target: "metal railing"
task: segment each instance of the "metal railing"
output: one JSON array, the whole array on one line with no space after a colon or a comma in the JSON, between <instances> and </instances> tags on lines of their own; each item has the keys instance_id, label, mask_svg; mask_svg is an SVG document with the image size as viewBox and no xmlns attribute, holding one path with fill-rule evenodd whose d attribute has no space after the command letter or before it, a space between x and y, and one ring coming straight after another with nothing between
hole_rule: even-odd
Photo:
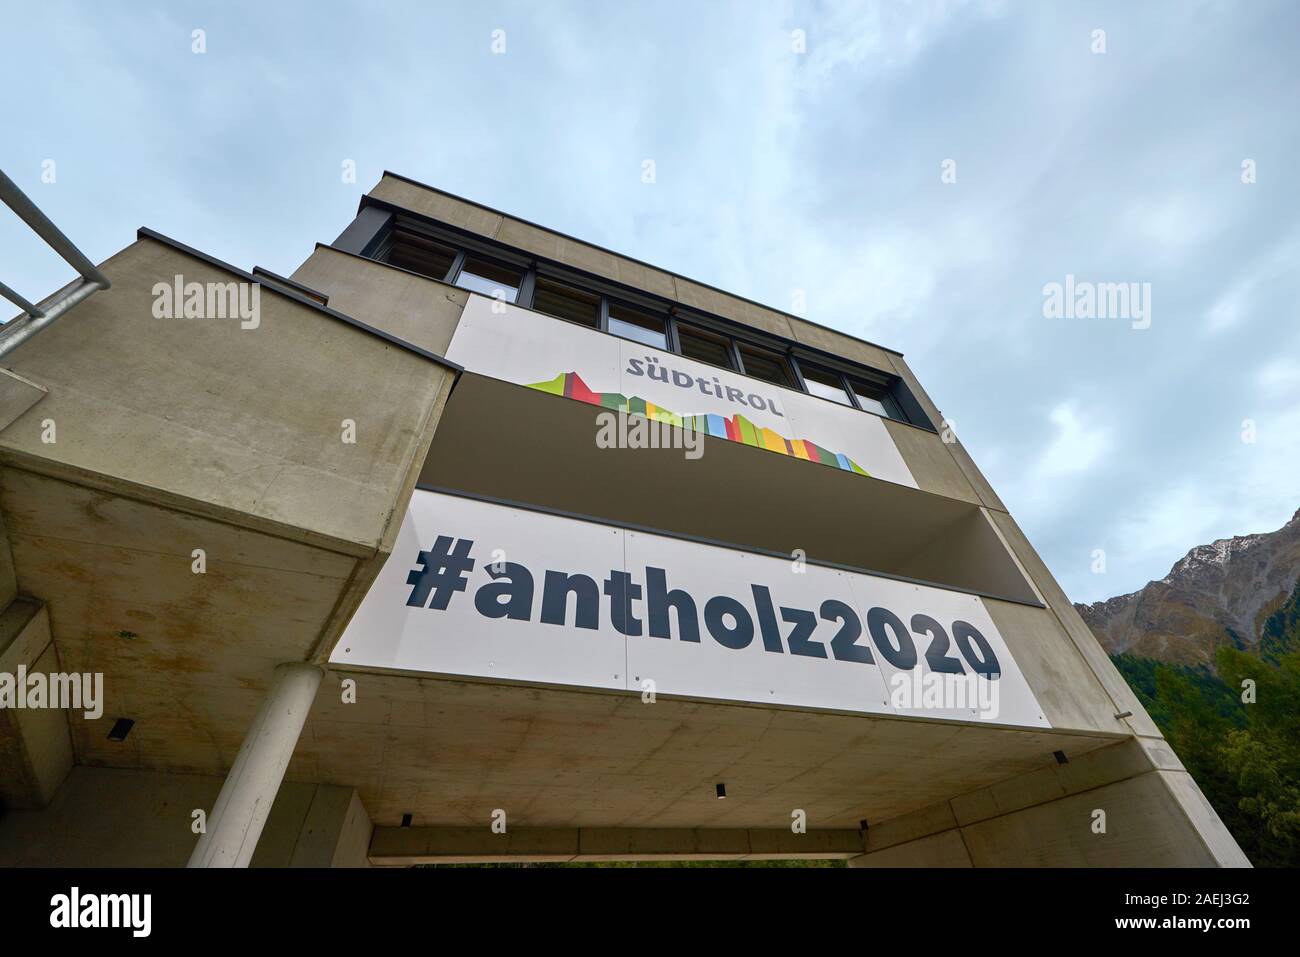
<instances>
[{"instance_id":1,"label":"metal railing","mask_svg":"<svg viewBox=\"0 0 1300 957\"><path fill-rule=\"evenodd\" d=\"M17 186L4 172L0 169L0 198L48 245L80 274L81 280L57 298L38 307L0 281L0 296L17 305L26 314L0 327L0 357L3 357L98 290L110 288L110 281L45 215Z\"/></svg>"}]
</instances>

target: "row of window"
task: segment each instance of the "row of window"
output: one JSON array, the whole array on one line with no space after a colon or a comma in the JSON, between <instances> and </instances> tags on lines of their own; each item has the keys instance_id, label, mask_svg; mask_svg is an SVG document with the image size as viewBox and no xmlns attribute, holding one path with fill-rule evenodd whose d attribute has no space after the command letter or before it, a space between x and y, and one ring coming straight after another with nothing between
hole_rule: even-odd
<instances>
[{"instance_id":1,"label":"row of window","mask_svg":"<svg viewBox=\"0 0 1300 957\"><path fill-rule=\"evenodd\" d=\"M398 226L380 256L384 261L475 292L634 341L875 414L907 421L885 381L871 381L866 374L859 376L845 374L663 312L633 304L521 267L455 248Z\"/></svg>"}]
</instances>

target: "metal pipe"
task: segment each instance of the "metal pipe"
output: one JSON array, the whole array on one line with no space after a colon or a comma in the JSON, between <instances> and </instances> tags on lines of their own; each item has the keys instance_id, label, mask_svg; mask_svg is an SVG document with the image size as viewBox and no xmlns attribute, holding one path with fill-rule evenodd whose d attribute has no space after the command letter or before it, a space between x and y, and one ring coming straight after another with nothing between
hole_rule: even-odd
<instances>
[{"instance_id":1,"label":"metal pipe","mask_svg":"<svg viewBox=\"0 0 1300 957\"><path fill-rule=\"evenodd\" d=\"M101 288L97 282L84 279L66 295L49 306L44 311L36 310L40 314L17 319L4 326L0 326L0 358L4 357L73 307Z\"/></svg>"},{"instance_id":2,"label":"metal pipe","mask_svg":"<svg viewBox=\"0 0 1300 957\"><path fill-rule=\"evenodd\" d=\"M17 186L4 172L0 169L0 198L44 240L56 252L86 279L95 283L101 288L108 289L111 284L98 268L85 257L81 252Z\"/></svg>"},{"instance_id":3,"label":"metal pipe","mask_svg":"<svg viewBox=\"0 0 1300 957\"><path fill-rule=\"evenodd\" d=\"M34 317L39 317L45 314L43 311L28 301L13 289L0 282L0 296L8 300L19 307L28 315Z\"/></svg>"}]
</instances>

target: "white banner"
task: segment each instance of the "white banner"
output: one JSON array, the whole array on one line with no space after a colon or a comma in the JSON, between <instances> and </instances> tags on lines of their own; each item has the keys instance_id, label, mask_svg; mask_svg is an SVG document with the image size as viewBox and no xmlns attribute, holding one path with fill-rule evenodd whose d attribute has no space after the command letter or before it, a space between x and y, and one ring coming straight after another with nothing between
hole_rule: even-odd
<instances>
[{"instance_id":1,"label":"white banner","mask_svg":"<svg viewBox=\"0 0 1300 957\"><path fill-rule=\"evenodd\" d=\"M685 419L707 434L915 488L916 483L880 417L638 343L476 295L471 295L446 354L449 359L477 373L611 409L624 409L669 423Z\"/></svg>"},{"instance_id":2,"label":"white banner","mask_svg":"<svg viewBox=\"0 0 1300 957\"><path fill-rule=\"evenodd\" d=\"M391 555L330 658L335 665L636 691L646 700L664 694L849 711L1050 727L1000 633L977 596L440 494L416 490Z\"/></svg>"}]
</instances>

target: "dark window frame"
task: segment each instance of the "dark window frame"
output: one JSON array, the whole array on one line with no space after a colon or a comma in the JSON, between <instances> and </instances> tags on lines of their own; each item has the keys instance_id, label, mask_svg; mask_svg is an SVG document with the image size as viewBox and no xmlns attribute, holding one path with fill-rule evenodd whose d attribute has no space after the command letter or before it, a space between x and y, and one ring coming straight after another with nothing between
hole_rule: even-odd
<instances>
[{"instance_id":1,"label":"dark window frame","mask_svg":"<svg viewBox=\"0 0 1300 957\"><path fill-rule=\"evenodd\" d=\"M662 323L666 350L680 355L677 345L676 332L670 311L652 306L643 305L635 301L631 301L625 296L610 297L602 296L602 331L626 340L653 348L659 348L636 339L611 332L609 326L610 318L610 306L636 313L640 313L651 319L659 319ZM619 320L632 325L628 320Z\"/></svg>"},{"instance_id":2,"label":"dark window frame","mask_svg":"<svg viewBox=\"0 0 1300 957\"><path fill-rule=\"evenodd\" d=\"M733 345L741 373L764 382L807 394L807 391L788 348L784 350L756 343L749 339L733 339ZM755 375L746 369L744 351L747 351L760 354L765 353L782 364L789 380L784 384Z\"/></svg>"},{"instance_id":3,"label":"dark window frame","mask_svg":"<svg viewBox=\"0 0 1300 957\"><path fill-rule=\"evenodd\" d=\"M661 297L520 252L454 227L428 222L414 214L367 204L333 244L336 248L412 272L387 261L394 235L399 229L454 249L456 254L448 275L438 280L454 286L467 258L485 259L503 267L521 270L522 278L513 304L532 310L538 276L600 299L598 330L609 335L610 302L663 318L667 351L710 365L714 364L682 355L678 321L729 341L730 371L745 375L742 347L775 354L784 361L795 383L791 386L773 385L879 417L879 412L864 408L852 384L856 381L877 391L888 418L932 432L937 431L901 376L822 353L787 339L691 309ZM850 402L846 405L810 392L800 364L804 363L836 377ZM559 321L572 321L542 313ZM593 326L575 322L588 330Z\"/></svg>"},{"instance_id":4,"label":"dark window frame","mask_svg":"<svg viewBox=\"0 0 1300 957\"><path fill-rule=\"evenodd\" d=\"M807 361L807 371L813 371L834 380L836 385L844 392L847 401L842 403L816 394L807 386L807 377L803 362L795 355L794 364L798 371L800 380L806 393L816 398L820 398L833 404L862 410L844 375L840 370L812 361Z\"/></svg>"},{"instance_id":5,"label":"dark window frame","mask_svg":"<svg viewBox=\"0 0 1300 957\"><path fill-rule=\"evenodd\" d=\"M523 301L525 288L528 287L528 301L532 303L533 293L533 270L531 265L521 265L508 262L494 256L484 255L472 250L459 249L456 256L444 282L462 289L482 295L480 291L459 285L459 281L467 262L471 259L497 268L518 271L520 276L519 285L515 288L516 292L514 300L507 300L514 305L519 305Z\"/></svg>"},{"instance_id":6,"label":"dark window frame","mask_svg":"<svg viewBox=\"0 0 1300 957\"><path fill-rule=\"evenodd\" d=\"M529 271L526 281L528 289L527 308L552 318L578 325L584 328L604 331L606 315L606 299L602 295L554 276L548 272L534 268ZM567 288L579 294L578 298L594 297L596 310L594 325L554 314L537 308L536 296L542 283L555 287ZM519 298L521 304L524 299L522 288Z\"/></svg>"},{"instance_id":7,"label":"dark window frame","mask_svg":"<svg viewBox=\"0 0 1300 957\"><path fill-rule=\"evenodd\" d=\"M743 365L739 357L736 339L728 335L689 321L684 321L674 315L672 324L674 329L674 352L687 358L726 370L743 374ZM726 356L727 364L721 365L710 360L687 355L682 344L683 326L688 330L688 336L704 341L715 340L714 344L721 346Z\"/></svg>"}]
</instances>

